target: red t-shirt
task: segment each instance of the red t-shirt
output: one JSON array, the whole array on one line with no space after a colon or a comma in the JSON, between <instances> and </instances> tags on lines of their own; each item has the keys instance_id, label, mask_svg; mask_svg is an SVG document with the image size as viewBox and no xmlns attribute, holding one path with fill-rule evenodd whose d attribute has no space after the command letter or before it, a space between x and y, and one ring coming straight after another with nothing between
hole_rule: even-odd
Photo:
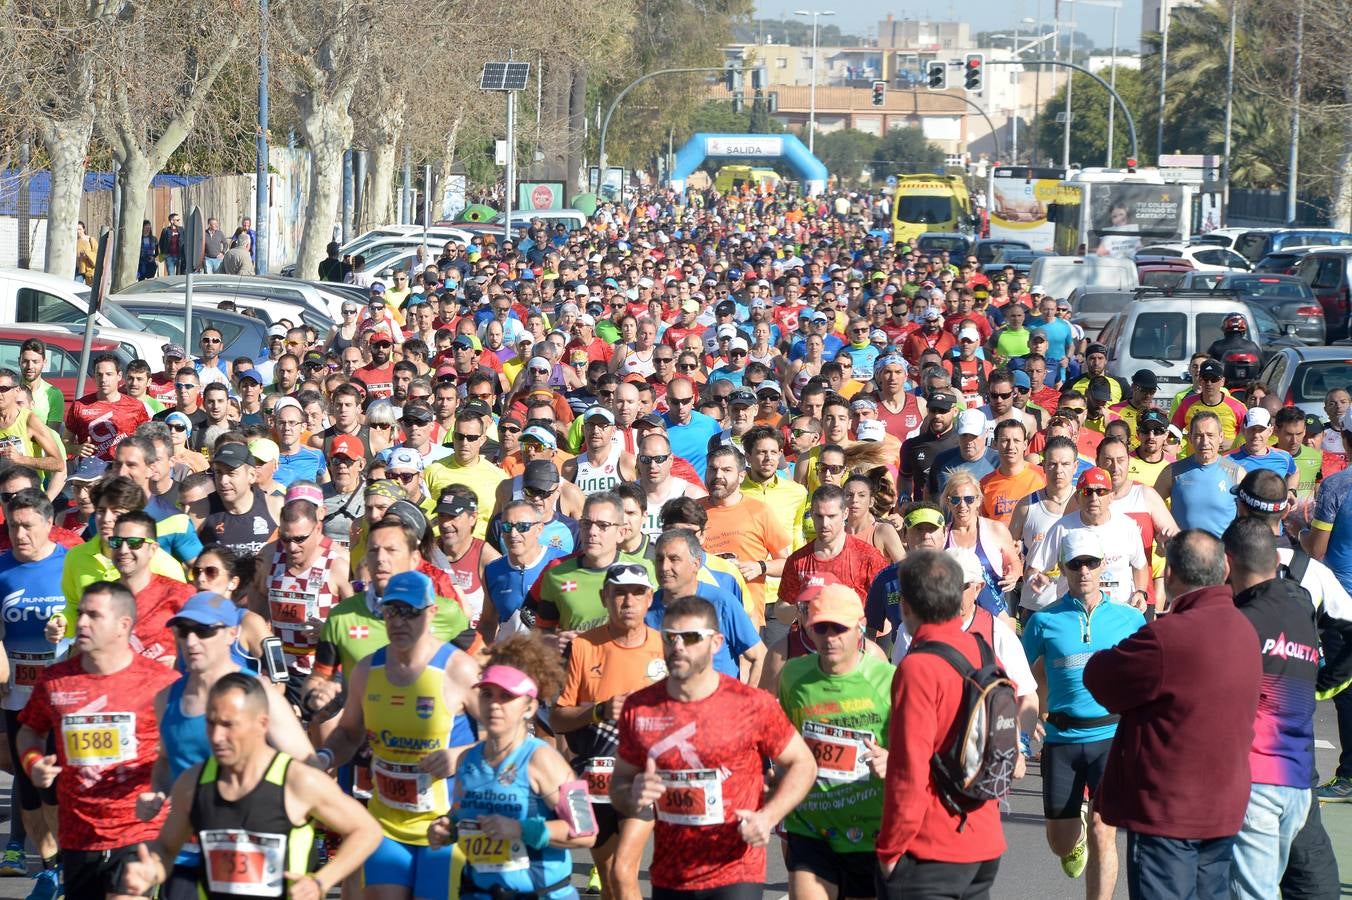
<instances>
[{"instance_id":1,"label":"red t-shirt","mask_svg":"<svg viewBox=\"0 0 1352 900\"><path fill-rule=\"evenodd\" d=\"M588 344L583 344L578 340L571 341L565 348L568 354L578 350L586 351L589 363L600 361L609 364L613 356L614 350L612 345L599 338L595 338Z\"/></svg>"},{"instance_id":2,"label":"red t-shirt","mask_svg":"<svg viewBox=\"0 0 1352 900\"><path fill-rule=\"evenodd\" d=\"M753 848L741 838L735 809L759 810L764 786L764 759L779 757L796 732L773 695L720 674L718 688L708 698L684 703L670 698L665 680L645 688L628 698L619 721L619 756L642 771L655 745L663 748L653 756L660 772L683 773L690 786L678 791L668 790L658 802L655 847L650 872L652 886L678 890L707 890L743 882L762 884L766 876L765 848ZM715 824L699 825L664 821L663 815L699 813L701 807ZM690 773L714 769L712 786L701 789L701 780ZM726 727L729 722L739 723L737 728Z\"/></svg>"},{"instance_id":3,"label":"red t-shirt","mask_svg":"<svg viewBox=\"0 0 1352 900\"><path fill-rule=\"evenodd\" d=\"M389 398L393 396L393 362L382 367L378 367L369 364L356 369L353 375L367 386L369 396L379 398Z\"/></svg>"},{"instance_id":4,"label":"red t-shirt","mask_svg":"<svg viewBox=\"0 0 1352 900\"><path fill-rule=\"evenodd\" d=\"M839 582L856 591L862 600L866 597L875 577L887 565L887 561L875 547L853 535L847 535L844 547L833 559L822 561L813 553L813 542L809 542L789 556L784 566L779 595L781 600L795 602L812 576L830 574Z\"/></svg>"},{"instance_id":5,"label":"red t-shirt","mask_svg":"<svg viewBox=\"0 0 1352 900\"><path fill-rule=\"evenodd\" d=\"M104 401L97 399L97 394L90 394L72 404L67 413L65 423L67 431L73 438L68 444L94 443L99 457L109 462L113 461L113 451L122 438L134 432L136 427L150 419L145 406L141 401L121 393L117 401Z\"/></svg>"},{"instance_id":6,"label":"red t-shirt","mask_svg":"<svg viewBox=\"0 0 1352 900\"><path fill-rule=\"evenodd\" d=\"M175 638L168 624L169 620L178 613L186 602L196 591L187 584L159 574L152 574L150 584L136 595L137 618L132 630L131 643L134 650L142 656L153 661L160 661L166 656L172 662L176 652Z\"/></svg>"},{"instance_id":7,"label":"red t-shirt","mask_svg":"<svg viewBox=\"0 0 1352 900\"><path fill-rule=\"evenodd\" d=\"M151 777L158 750L159 732L154 706L154 696L180 676L171 668L137 655L126 668L108 675L87 674L78 658L47 666L19 717L21 723L40 733L56 734L56 754L64 772L56 781L61 849L95 851L131 846L157 837L168 806L151 822L141 822L134 814L137 794L151 789Z\"/></svg>"},{"instance_id":8,"label":"red t-shirt","mask_svg":"<svg viewBox=\"0 0 1352 900\"><path fill-rule=\"evenodd\" d=\"M152 375L147 388L148 394L153 398L167 405L172 405L176 402L175 373L162 372Z\"/></svg>"},{"instance_id":9,"label":"red t-shirt","mask_svg":"<svg viewBox=\"0 0 1352 900\"><path fill-rule=\"evenodd\" d=\"M85 542L84 538L74 530L58 525L54 525L50 532L50 540L68 549L72 548ZM0 552L12 550L12 541L7 527L3 527L4 519L0 516ZM87 524L87 520L82 522L76 520L75 524L82 528ZM73 511L76 517L80 516L78 511ZM66 515L70 515L69 511Z\"/></svg>"}]
</instances>

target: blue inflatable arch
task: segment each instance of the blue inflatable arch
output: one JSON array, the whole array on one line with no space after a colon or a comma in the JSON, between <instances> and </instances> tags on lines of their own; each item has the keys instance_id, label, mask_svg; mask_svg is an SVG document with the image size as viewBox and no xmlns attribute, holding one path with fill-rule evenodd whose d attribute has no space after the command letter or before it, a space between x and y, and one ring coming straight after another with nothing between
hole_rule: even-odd
<instances>
[{"instance_id":1,"label":"blue inflatable arch","mask_svg":"<svg viewBox=\"0 0 1352 900\"><path fill-rule=\"evenodd\" d=\"M721 134L695 133L677 154L669 183L674 190L683 190L687 178L707 159L751 160L783 158L800 177L808 196L825 193L828 172L823 163L809 152L799 138L791 134Z\"/></svg>"}]
</instances>

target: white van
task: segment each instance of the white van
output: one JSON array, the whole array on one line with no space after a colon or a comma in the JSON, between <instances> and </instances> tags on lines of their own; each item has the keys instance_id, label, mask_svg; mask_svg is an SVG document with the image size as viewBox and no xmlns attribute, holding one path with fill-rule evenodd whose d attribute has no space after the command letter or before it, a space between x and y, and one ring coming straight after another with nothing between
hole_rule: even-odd
<instances>
[{"instance_id":1,"label":"white van","mask_svg":"<svg viewBox=\"0 0 1352 900\"><path fill-rule=\"evenodd\" d=\"M1073 290L1080 287L1094 287L1102 290L1129 291L1140 285L1135 262L1130 259L1102 256L1046 256L1034 259L1029 273L1029 284L1041 287L1045 293L1058 300L1067 299Z\"/></svg>"},{"instance_id":2,"label":"white van","mask_svg":"<svg viewBox=\"0 0 1352 900\"><path fill-rule=\"evenodd\" d=\"M88 316L88 287L76 281L35 270L0 268L0 322L50 325L63 331L82 331ZM95 334L104 339L119 342L130 354L158 364L162 359L161 348L166 339L148 330L145 324L110 299L106 299L95 319Z\"/></svg>"}]
</instances>

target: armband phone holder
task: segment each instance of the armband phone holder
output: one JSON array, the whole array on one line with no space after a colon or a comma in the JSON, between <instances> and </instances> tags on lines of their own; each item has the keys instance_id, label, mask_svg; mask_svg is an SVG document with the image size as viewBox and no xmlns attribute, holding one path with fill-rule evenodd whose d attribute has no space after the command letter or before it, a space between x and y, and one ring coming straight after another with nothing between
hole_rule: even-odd
<instances>
[{"instance_id":1,"label":"armband phone holder","mask_svg":"<svg viewBox=\"0 0 1352 900\"><path fill-rule=\"evenodd\" d=\"M557 814L569 826L569 838L591 836L597 834L599 830L591 803L587 782L581 778L562 783L559 790L559 801L556 807Z\"/></svg>"}]
</instances>

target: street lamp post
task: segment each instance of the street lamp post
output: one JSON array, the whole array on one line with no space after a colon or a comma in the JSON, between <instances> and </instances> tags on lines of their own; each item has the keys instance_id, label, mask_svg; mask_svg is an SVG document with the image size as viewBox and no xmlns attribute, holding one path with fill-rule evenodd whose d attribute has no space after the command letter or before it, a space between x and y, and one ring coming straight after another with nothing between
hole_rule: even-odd
<instances>
[{"instance_id":1,"label":"street lamp post","mask_svg":"<svg viewBox=\"0 0 1352 900\"><path fill-rule=\"evenodd\" d=\"M1063 168L1069 169L1072 119L1073 71L1068 74L1066 85L1065 108L1065 120L1063 132ZM1068 38L1067 61L1074 62L1074 46L1076 22L1072 21L1070 25L1071 30ZM1071 0L1071 12L1072 20L1075 18L1075 0ZM1058 30L1062 23L1058 23Z\"/></svg>"},{"instance_id":2,"label":"street lamp post","mask_svg":"<svg viewBox=\"0 0 1352 900\"><path fill-rule=\"evenodd\" d=\"M810 153L815 153L815 115L816 111L815 98L818 64L818 32L819 18L823 16L831 16L836 14L831 10L797 10L794 14L798 16L811 17L812 23L811 78L810 83L810 103L808 137L808 148Z\"/></svg>"},{"instance_id":3,"label":"street lamp post","mask_svg":"<svg viewBox=\"0 0 1352 900\"><path fill-rule=\"evenodd\" d=\"M1122 5L1121 0L1080 0L1086 4L1112 8L1112 45L1110 59L1110 84L1115 90L1116 62L1116 55L1118 36L1118 16ZM1115 104L1109 102L1108 107L1107 134L1107 150L1105 166L1112 167L1113 163L1115 112Z\"/></svg>"}]
</instances>

